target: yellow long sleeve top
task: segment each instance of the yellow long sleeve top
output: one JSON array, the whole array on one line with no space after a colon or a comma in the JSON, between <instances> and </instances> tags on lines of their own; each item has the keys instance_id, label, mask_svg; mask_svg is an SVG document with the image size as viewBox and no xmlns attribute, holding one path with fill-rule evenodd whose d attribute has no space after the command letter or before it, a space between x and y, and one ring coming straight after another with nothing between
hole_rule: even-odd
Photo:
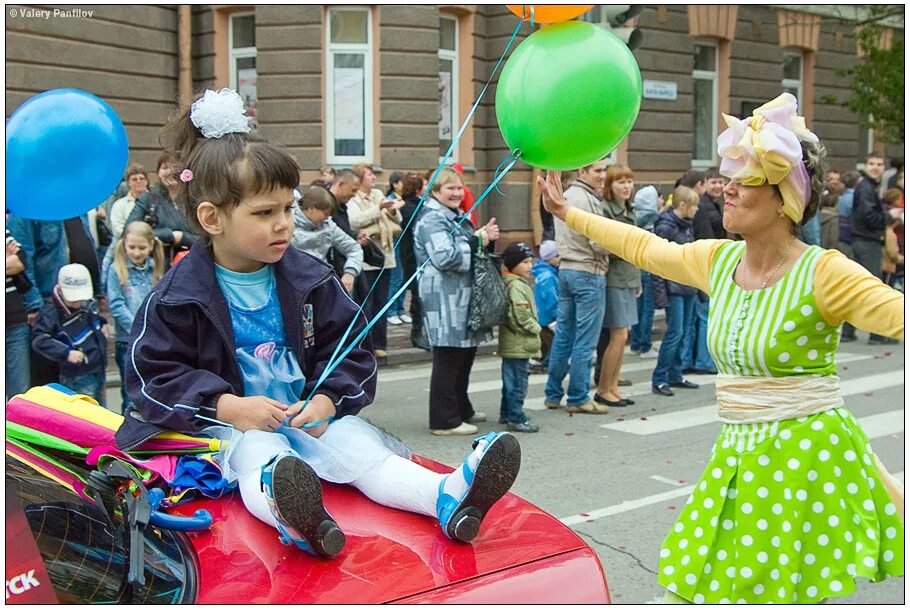
<instances>
[{"instance_id":1,"label":"yellow long sleeve top","mask_svg":"<svg viewBox=\"0 0 910 610\"><path fill-rule=\"evenodd\" d=\"M904 295L886 285L859 265L835 250L827 250L820 256L815 270L813 290L819 313L830 326L838 326L845 321L867 331L901 339L904 335ZM728 240L700 240L682 245L670 242L639 228L570 207L566 217L567 225L636 266L670 280L694 286L710 295L710 269L716 253Z\"/></svg>"}]
</instances>

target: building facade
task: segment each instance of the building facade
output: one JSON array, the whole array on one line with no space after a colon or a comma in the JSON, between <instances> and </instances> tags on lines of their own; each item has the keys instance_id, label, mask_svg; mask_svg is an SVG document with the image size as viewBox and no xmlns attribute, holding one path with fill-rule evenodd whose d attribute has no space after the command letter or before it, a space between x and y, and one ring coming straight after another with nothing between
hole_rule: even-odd
<instances>
[{"instance_id":1,"label":"building facade","mask_svg":"<svg viewBox=\"0 0 910 610\"><path fill-rule=\"evenodd\" d=\"M7 4L6 21L6 117L28 98L47 89L74 87L87 90L108 101L127 126L131 159L153 169L160 148L159 129L177 109L179 100L208 87L234 86L243 96L263 135L288 147L300 162L304 182L315 178L321 165L345 167L366 159L381 168L380 181L394 170L424 170L436 167L502 53L519 20L502 5L306 5L83 6L78 12ZM702 5L646 5L632 22L643 33L643 44L635 52L646 90L633 132L609 158L633 167L638 184L655 183L666 191L687 168L717 165L713 141L723 127L721 112L742 116L785 90L795 94L810 127L826 143L832 168L853 169L872 150L903 157L903 147L881 145L870 131L860 129L857 117L831 99L845 99L850 91L837 71L856 63L855 22L820 6ZM508 152L497 128L494 106L495 88L491 85L452 154L465 167L467 181L478 195ZM533 168L519 163L480 207L481 218L497 217L508 238L537 241L539 226ZM525 23L514 44L534 31ZM598 21L598 7L583 19ZM903 36L903 29L894 29L888 36Z\"/></svg>"}]
</instances>

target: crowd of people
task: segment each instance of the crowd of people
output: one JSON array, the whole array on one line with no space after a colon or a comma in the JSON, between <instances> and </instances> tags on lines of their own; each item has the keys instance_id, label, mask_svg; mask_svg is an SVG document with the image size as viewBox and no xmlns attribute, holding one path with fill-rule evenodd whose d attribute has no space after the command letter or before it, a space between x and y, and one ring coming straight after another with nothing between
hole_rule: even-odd
<instances>
[{"instance_id":1,"label":"crowd of people","mask_svg":"<svg viewBox=\"0 0 910 610\"><path fill-rule=\"evenodd\" d=\"M610 407L623 407L634 402L622 394L620 387L631 383L620 376L625 346L641 359L656 358L651 382L653 394L670 397L676 389L696 389L699 385L685 378L686 374L717 374L717 369L708 347L709 298L705 292L637 268L621 257L550 216L541 205L545 241L559 252L558 313L555 320L545 319L547 328L556 329L552 348L545 363L534 362L533 372L548 372L545 406L559 410L563 396L568 412L606 413ZM880 154L869 154L861 172L827 171L818 211L795 230L800 242L840 251L889 285L903 291L904 264L903 215L903 159L894 160L890 177L883 180L884 160ZM665 198L654 184L635 190L632 169L600 161L561 177L565 200L573 207L646 230L674 243L683 244L699 240L742 239L724 228L724 190L729 182L717 168L687 170ZM655 309L665 309L666 331L658 351L652 348L652 329ZM892 344L898 340L870 333L869 344ZM841 341L856 341L855 329L846 321ZM592 364L590 355L596 340L596 358ZM567 390L562 387L568 375Z\"/></svg>"},{"instance_id":2,"label":"crowd of people","mask_svg":"<svg viewBox=\"0 0 910 610\"><path fill-rule=\"evenodd\" d=\"M891 344L903 335L902 296L904 278L903 159L894 160L889 174L879 153L867 156L862 172L823 171L823 147L798 121L779 122L781 151L744 147L736 137L797 110L785 95L760 109L763 119L733 120L718 141L721 168L686 171L665 198L655 184L636 189L634 170L599 160L563 177L551 173L539 181L544 237L538 249L516 240L500 251L502 287L508 303L497 329L471 324L477 258L495 250L501 232L495 217L480 226L460 167L392 174L385 189L368 162L345 169L324 168L318 180L301 187L297 163L285 150L250 134L243 116L217 122L214 135L186 112L177 119L178 145L158 156L156 186L140 165L129 165L118 191L91 213L60 221L31 220L7 214L7 397L55 381L104 404L110 319L126 415L116 441L125 450L162 429L201 433L212 421L228 422L240 436L223 465L252 513L279 530L282 539L319 556L334 557L344 545L344 535L313 492L302 504L293 492L302 484L318 489L318 478L352 484L376 502L438 518L447 537L469 542L485 513L518 476L518 444L509 433L485 434L457 472L439 476L393 453L383 434L356 416L376 392L376 364L388 355L388 325L411 325L411 343L432 353L428 411L430 432L436 436L475 435L488 414L475 410L467 390L478 346L498 336L502 383L498 423L509 432L539 432L524 410L530 373L546 373L545 407L595 415L634 404L621 388L632 383L621 376L627 343L639 359L655 359L650 388L657 397L699 387L685 375L725 373L717 388L723 429L707 473L662 550L660 583L687 602L718 599L741 585L775 542L757 544L734 564L731 550L761 537L771 514L741 509L734 533L725 524L737 507L711 498L766 499L768 478L744 466L786 463L791 481L813 481L820 474L791 457L822 440L857 447L842 478L836 466L808 495L821 498L821 485L842 486L844 498L872 460L855 421L837 400L835 352L839 341L856 341L855 322L870 328L869 344ZM713 563L727 578L697 585L687 578L689 526L715 533ZM806 567L813 588L782 587L788 601L811 601L839 593L840 582ZM868 521L895 522L886 492L869 476L870 499L857 509ZM373 321L368 337L333 359L348 324L359 334ZM652 330L655 309L665 309L666 333L655 351ZM853 536L850 514L831 505L828 520ZM779 386L780 404L755 409L766 386ZM868 561L837 573L875 577ZM774 337L749 330L769 323L774 312ZM793 498L775 489L776 506L793 505ZM878 319L862 319L870 303L881 307ZM773 595L760 583L751 590L755 600ZM789 535L792 525L783 518L772 529ZM774 153L777 165L755 161ZM421 268L407 292L396 293ZM802 316L781 323L780 313ZM813 552L826 555L820 537ZM804 523L826 526L810 515ZM804 544L795 533L786 542Z\"/></svg>"},{"instance_id":3,"label":"crowd of people","mask_svg":"<svg viewBox=\"0 0 910 610\"><path fill-rule=\"evenodd\" d=\"M435 170L392 173L386 189L379 189L372 165L363 162L350 169L322 168L320 178L295 190L292 246L332 265L346 291L370 319L380 317L370 331L373 354L380 362L388 355L387 325L411 325L411 345L433 352L428 426L435 435L475 434L487 415L474 410L466 391L477 346L492 340L492 329L468 330L466 317L471 295L471 253L493 248L500 232L495 220L477 227L475 211L461 223L474 201L459 166L443 168L428 194L425 189ZM685 376L718 372L708 348L707 320L710 301L705 292L640 269L552 217L541 207L545 235L535 257L530 245L518 243L531 258L526 274L522 262L502 268L504 281L521 304L513 303L509 321L498 328L504 380L499 422L518 432L538 431L521 409L529 373L547 374L545 406L575 412L599 414L635 403L620 389L631 383L621 375L626 344L638 359L655 359L651 382L653 394L670 397L678 390L699 387ZM39 221L7 216L7 396L21 393L31 385L60 381L103 402L109 318L114 324L115 361L123 380L130 329L138 307L162 274L187 253L200 236L174 200L184 177L175 151L164 151L157 160L158 184L152 187L144 167L130 164L117 191L92 214L63 221ZM840 251L894 288L904 290L903 159L894 160L887 176L881 154L870 154L862 171L827 171L818 212L796 231L801 242ZM634 171L628 167L599 161L562 177L566 200L574 207L646 230L679 245L705 239L741 238L723 228L725 179L716 168L686 171L667 194L651 184L636 189ZM666 330L658 350L652 342L654 311L664 309ZM430 263L381 317L378 312L429 257ZM77 275L89 284L75 299L69 284ZM855 329L845 321L841 341L856 341ZM871 333L869 344L891 344L897 340ZM100 233L112 236L108 247L97 246ZM125 390L121 390L124 409L130 404ZM527 360L526 369L510 361Z\"/></svg>"}]
</instances>

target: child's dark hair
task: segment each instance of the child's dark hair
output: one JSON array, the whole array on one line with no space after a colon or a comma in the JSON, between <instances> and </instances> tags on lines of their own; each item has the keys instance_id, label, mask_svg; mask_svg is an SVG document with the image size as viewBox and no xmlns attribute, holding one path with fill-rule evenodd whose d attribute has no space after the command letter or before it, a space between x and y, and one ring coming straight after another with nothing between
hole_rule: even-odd
<instances>
[{"instance_id":1,"label":"child's dark hair","mask_svg":"<svg viewBox=\"0 0 910 610\"><path fill-rule=\"evenodd\" d=\"M300 178L299 167L287 150L262 138L255 133L229 133L217 138L205 138L190 120L190 105L165 127L164 132L173 132L175 139L172 150L181 167L192 171L192 178L186 182L180 179L180 189L176 198L177 204L183 206L188 222L205 236L197 220L196 209L201 202L207 201L219 208L233 209L244 199L279 188L295 189L299 184Z\"/></svg>"}]
</instances>

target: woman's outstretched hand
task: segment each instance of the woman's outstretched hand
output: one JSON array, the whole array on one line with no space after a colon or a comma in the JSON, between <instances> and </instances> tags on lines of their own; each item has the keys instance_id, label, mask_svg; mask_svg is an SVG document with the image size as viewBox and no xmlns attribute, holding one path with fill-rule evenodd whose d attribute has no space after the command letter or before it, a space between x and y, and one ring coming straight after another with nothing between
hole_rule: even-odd
<instances>
[{"instance_id":1,"label":"woman's outstretched hand","mask_svg":"<svg viewBox=\"0 0 910 610\"><path fill-rule=\"evenodd\" d=\"M542 176L538 176L538 186L541 193L545 209L554 216L562 220L564 220L569 207L563 196L563 191L561 181L561 172L553 171L547 171L545 180Z\"/></svg>"}]
</instances>

